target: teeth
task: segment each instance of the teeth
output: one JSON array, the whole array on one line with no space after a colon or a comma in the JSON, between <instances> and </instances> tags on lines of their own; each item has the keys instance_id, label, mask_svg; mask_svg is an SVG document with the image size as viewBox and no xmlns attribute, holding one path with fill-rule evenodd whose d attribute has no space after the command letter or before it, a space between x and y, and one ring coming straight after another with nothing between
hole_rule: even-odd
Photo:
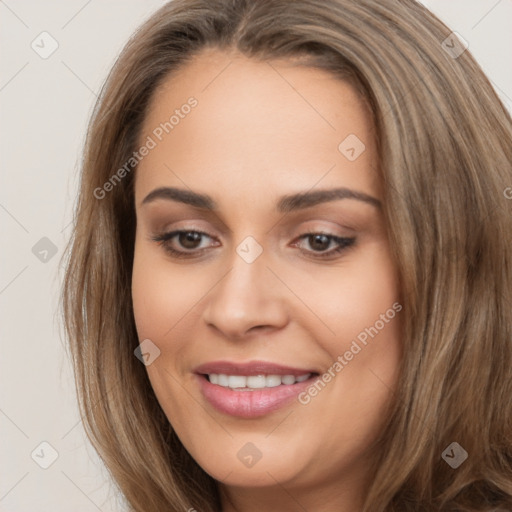
<instances>
[{"instance_id":1,"label":"teeth","mask_svg":"<svg viewBox=\"0 0 512 512\"><path fill-rule=\"evenodd\" d=\"M282 376L281 379L282 384L289 385L294 384L296 379L295 376L291 375L284 375L286 376Z\"/></svg>"},{"instance_id":2,"label":"teeth","mask_svg":"<svg viewBox=\"0 0 512 512\"><path fill-rule=\"evenodd\" d=\"M209 381L213 384L216 384L223 387L228 387L232 389L238 389L243 388L248 389L258 389L276 387L282 384L287 385L291 385L297 382L302 382L308 379L312 375L308 373L300 376L288 375L268 375L246 376L219 374L208 374Z\"/></svg>"},{"instance_id":3,"label":"teeth","mask_svg":"<svg viewBox=\"0 0 512 512\"><path fill-rule=\"evenodd\" d=\"M218 380L217 384L224 387L228 387L229 385L228 376L224 374L219 374L218 376Z\"/></svg>"},{"instance_id":4,"label":"teeth","mask_svg":"<svg viewBox=\"0 0 512 512\"><path fill-rule=\"evenodd\" d=\"M276 387L282 384L282 377L278 375L270 375L266 377L266 387Z\"/></svg>"},{"instance_id":5,"label":"teeth","mask_svg":"<svg viewBox=\"0 0 512 512\"><path fill-rule=\"evenodd\" d=\"M266 377L263 375L260 375L256 376L248 376L246 379L246 385L248 388L257 389L264 388L266 385Z\"/></svg>"},{"instance_id":6,"label":"teeth","mask_svg":"<svg viewBox=\"0 0 512 512\"><path fill-rule=\"evenodd\" d=\"M247 378L243 376L228 376L228 387L233 388L241 388L246 387L246 384Z\"/></svg>"}]
</instances>

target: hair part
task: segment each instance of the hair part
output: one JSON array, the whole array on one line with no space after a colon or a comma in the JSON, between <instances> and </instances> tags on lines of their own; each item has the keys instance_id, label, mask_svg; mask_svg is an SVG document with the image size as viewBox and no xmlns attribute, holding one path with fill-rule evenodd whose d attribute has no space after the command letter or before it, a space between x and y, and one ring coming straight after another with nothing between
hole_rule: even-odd
<instances>
[{"instance_id":1,"label":"hair part","mask_svg":"<svg viewBox=\"0 0 512 512\"><path fill-rule=\"evenodd\" d=\"M454 60L440 45L452 31L416 1L338 0L173 0L157 11L130 39L108 77L95 108L87 134L73 235L66 253L68 259L62 297L65 326L71 348L82 417L90 439L134 511L187 510L192 507L205 512L220 512L220 498L216 482L204 472L183 447L158 403L143 365L132 354L139 343L132 311L131 280L136 222L134 203L134 169L101 200L93 194L132 156L152 97L162 81L209 48L264 61L284 59L325 70L352 84L367 103L373 117L384 196L384 212L393 253L399 270L404 320L402 339L404 350L399 383L389 415L377 443L372 484L368 490L363 512L490 511L500 507L512 509L512 376L512 201L505 200L503 190L512 184L512 119L468 50ZM466 462L455 471L440 458L444 449L455 440L470 454Z\"/></svg>"}]
</instances>

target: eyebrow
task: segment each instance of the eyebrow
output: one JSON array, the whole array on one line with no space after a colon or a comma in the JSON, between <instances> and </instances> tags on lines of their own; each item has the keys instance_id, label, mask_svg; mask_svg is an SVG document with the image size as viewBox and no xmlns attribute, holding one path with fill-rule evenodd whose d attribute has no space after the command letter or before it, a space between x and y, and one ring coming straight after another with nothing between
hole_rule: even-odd
<instances>
[{"instance_id":1,"label":"eyebrow","mask_svg":"<svg viewBox=\"0 0 512 512\"><path fill-rule=\"evenodd\" d=\"M197 208L209 210L217 210L218 208L216 203L210 196L182 189L171 187L161 187L154 190L147 195L142 202L141 205L147 204L160 199L176 201L193 206Z\"/></svg>"},{"instance_id":2,"label":"eyebrow","mask_svg":"<svg viewBox=\"0 0 512 512\"><path fill-rule=\"evenodd\" d=\"M367 203L380 209L382 205L380 201L374 197L361 192L342 187L342 188L327 189L303 192L289 195L282 196L277 203L277 211L281 213L287 213L308 208L326 202L344 199L353 199ZM161 187L154 190L147 195L140 205L148 204L159 199L169 200L183 203L201 209L216 211L218 210L218 205L209 195L172 187Z\"/></svg>"},{"instance_id":3,"label":"eyebrow","mask_svg":"<svg viewBox=\"0 0 512 512\"><path fill-rule=\"evenodd\" d=\"M381 202L373 196L346 188L336 188L334 189L329 189L310 191L284 196L279 200L277 208L279 212L286 213L314 206L321 203L337 200L346 199L353 199L370 204L380 209L381 207Z\"/></svg>"}]
</instances>

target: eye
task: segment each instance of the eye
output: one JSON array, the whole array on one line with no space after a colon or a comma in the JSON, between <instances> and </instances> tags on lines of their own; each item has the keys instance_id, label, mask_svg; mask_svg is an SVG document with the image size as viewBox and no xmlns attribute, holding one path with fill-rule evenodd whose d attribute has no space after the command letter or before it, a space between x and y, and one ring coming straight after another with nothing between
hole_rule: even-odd
<instances>
[{"instance_id":1,"label":"eye","mask_svg":"<svg viewBox=\"0 0 512 512\"><path fill-rule=\"evenodd\" d=\"M299 247L302 252L306 252L313 255L314 257L325 258L334 256L340 253L354 244L357 238L353 237L340 237L335 235L323 233L308 233L300 236L298 241L305 241L311 249L303 249L300 243L295 243L294 245Z\"/></svg>"},{"instance_id":2,"label":"eye","mask_svg":"<svg viewBox=\"0 0 512 512\"><path fill-rule=\"evenodd\" d=\"M156 234L151 239L163 246L164 250L173 257L180 258L191 258L199 256L209 247L213 246L207 242L208 239L215 240L211 236L204 232L193 230L177 230L166 233ZM326 258L333 257L353 245L356 240L356 237L340 237L335 235L323 233L307 233L302 235L298 238L299 242L295 242L292 246L297 247L303 252L316 258ZM304 245L308 245L310 249L304 248ZM213 245L219 245L215 241Z\"/></svg>"},{"instance_id":3,"label":"eye","mask_svg":"<svg viewBox=\"0 0 512 512\"><path fill-rule=\"evenodd\" d=\"M152 240L162 245L165 251L175 257L194 257L208 247L208 244L202 244L205 238L212 239L209 235L203 232L192 230L176 230L171 232L159 234L152 237Z\"/></svg>"}]
</instances>

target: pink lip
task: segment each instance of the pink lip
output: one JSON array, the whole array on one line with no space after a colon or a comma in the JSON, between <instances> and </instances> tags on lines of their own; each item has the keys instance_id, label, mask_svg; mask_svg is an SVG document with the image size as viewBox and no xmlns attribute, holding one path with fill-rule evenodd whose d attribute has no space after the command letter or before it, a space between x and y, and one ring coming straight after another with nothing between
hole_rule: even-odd
<instances>
[{"instance_id":1,"label":"pink lip","mask_svg":"<svg viewBox=\"0 0 512 512\"><path fill-rule=\"evenodd\" d=\"M195 371L201 391L206 400L217 410L225 414L242 418L255 418L272 412L289 404L317 378L318 374L313 370L293 368L259 361L248 363L232 363L223 361L200 365ZM282 385L271 388L257 389L250 391L236 391L225 387L210 383L205 374L222 373L230 375L293 375L297 376L312 373L311 377L305 381L289 385Z\"/></svg>"},{"instance_id":2,"label":"pink lip","mask_svg":"<svg viewBox=\"0 0 512 512\"><path fill-rule=\"evenodd\" d=\"M292 375L297 376L304 375L308 373L318 373L313 369L295 368L267 362L263 361L253 361L244 363L240 362L216 361L200 365L193 371L198 374L209 374L213 373L217 374L240 375L252 376L257 375Z\"/></svg>"}]
</instances>

